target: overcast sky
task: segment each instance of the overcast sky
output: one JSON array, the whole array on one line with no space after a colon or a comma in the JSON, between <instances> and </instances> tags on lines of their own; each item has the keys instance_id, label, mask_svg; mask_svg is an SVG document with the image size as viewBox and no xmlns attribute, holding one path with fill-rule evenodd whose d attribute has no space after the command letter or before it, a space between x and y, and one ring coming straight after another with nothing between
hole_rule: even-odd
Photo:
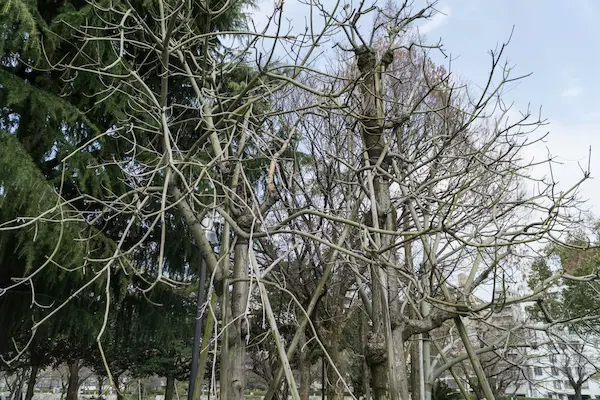
<instances>
[{"instance_id":1,"label":"overcast sky","mask_svg":"<svg viewBox=\"0 0 600 400\"><path fill-rule=\"evenodd\" d=\"M600 112L598 68L600 64L600 1L590 0L440 0L436 8L441 12L430 20L419 23L419 29L432 43L441 38L444 47L452 59L452 70L460 81L475 85L484 83L490 68L489 51L508 39L514 29L510 44L505 53L507 59L514 68L513 75L533 74L509 91L504 98L508 102L515 102L515 109L525 110L529 103L536 112L542 106L542 115L551 123L544 128L551 133L548 140L535 149L530 149L528 155L539 159L547 155L547 149L564 164L554 168L554 175L564 189L581 179L582 173L578 163L587 169L589 146L592 146L591 176L600 178ZM297 30L303 31L309 7L295 0L285 0L285 19ZM589 208L600 217L600 183L593 179L586 182L581 189L581 197L589 199ZM266 20L264 10L272 10L273 0L259 0L253 19L259 25ZM334 4L334 0L321 0L325 5ZM436 61L447 63L442 57L436 57Z\"/></svg>"}]
</instances>

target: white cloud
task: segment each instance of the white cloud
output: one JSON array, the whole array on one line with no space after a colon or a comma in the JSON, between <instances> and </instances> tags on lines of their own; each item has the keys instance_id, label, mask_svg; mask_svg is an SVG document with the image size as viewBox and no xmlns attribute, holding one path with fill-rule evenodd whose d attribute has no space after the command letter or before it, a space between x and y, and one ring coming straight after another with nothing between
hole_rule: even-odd
<instances>
[{"instance_id":1,"label":"white cloud","mask_svg":"<svg viewBox=\"0 0 600 400\"><path fill-rule=\"evenodd\" d=\"M561 93L561 97L576 97L582 94L583 91L581 87L577 86L572 86L567 88Z\"/></svg>"},{"instance_id":2,"label":"white cloud","mask_svg":"<svg viewBox=\"0 0 600 400\"><path fill-rule=\"evenodd\" d=\"M428 20L422 25L418 27L420 34L427 34L442 26L450 15L451 10L449 6L444 6L443 8L439 9L437 13L430 19Z\"/></svg>"}]
</instances>

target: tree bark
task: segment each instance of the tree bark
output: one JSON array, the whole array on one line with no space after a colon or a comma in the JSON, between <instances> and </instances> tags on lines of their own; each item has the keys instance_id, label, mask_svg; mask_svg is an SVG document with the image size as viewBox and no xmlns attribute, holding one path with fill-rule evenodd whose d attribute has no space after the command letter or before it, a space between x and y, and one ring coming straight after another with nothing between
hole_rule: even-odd
<instances>
[{"instance_id":1,"label":"tree bark","mask_svg":"<svg viewBox=\"0 0 600 400\"><path fill-rule=\"evenodd\" d=\"M397 350L396 365L396 370L400 400L409 400L409 384L407 371L407 367L405 363L406 359L403 334L401 329L397 329L393 331L393 335L394 345Z\"/></svg>"},{"instance_id":2,"label":"tree bark","mask_svg":"<svg viewBox=\"0 0 600 400\"><path fill-rule=\"evenodd\" d=\"M342 376L345 376L344 367L340 359L341 353L340 349L341 335L341 324L332 323L331 330L327 333L327 337L322 341L326 344L327 351L331 360L331 364L327 364L327 399L332 400L343 400L345 388L344 383L338 374L335 369L336 368Z\"/></svg>"},{"instance_id":3,"label":"tree bark","mask_svg":"<svg viewBox=\"0 0 600 400\"><path fill-rule=\"evenodd\" d=\"M201 400L202 387L203 385L210 345L210 339L212 335L215 319L215 315L210 311L216 308L216 304L217 298L214 290L211 299L211 306L209 309L209 314L205 321L204 333L201 344L201 349L195 385L192 400ZM209 394L210 396L210 389Z\"/></svg>"},{"instance_id":4,"label":"tree bark","mask_svg":"<svg viewBox=\"0 0 600 400\"><path fill-rule=\"evenodd\" d=\"M371 382L370 369L368 364L363 357L362 365L362 369L363 379L362 378L363 386L363 391L365 400L371 400L372 396L371 387ZM369 317L365 313L361 313L360 322L360 337L362 343L366 343L367 338L368 334L369 324Z\"/></svg>"},{"instance_id":5,"label":"tree bark","mask_svg":"<svg viewBox=\"0 0 600 400\"><path fill-rule=\"evenodd\" d=\"M310 395L311 375L310 370L311 366L310 353L309 349L305 347L306 341L306 336L304 331L300 340L300 348L301 348L299 365L300 369L300 400L309 400Z\"/></svg>"},{"instance_id":6,"label":"tree bark","mask_svg":"<svg viewBox=\"0 0 600 400\"><path fill-rule=\"evenodd\" d=\"M230 370L230 337L233 331L233 326L229 326L232 319L232 312L230 303L231 299L229 288L229 257L222 258L222 263L219 263L218 267L221 272L222 280L220 291L222 296L217 295L221 310L222 332L220 341L221 347L219 377L220 385L220 394L219 398L226 399L230 399L229 392L231 387ZM230 245L230 232L227 222L223 230L223 235L221 243L221 249L225 249L229 253ZM215 286L215 292L218 295L217 289Z\"/></svg>"},{"instance_id":7,"label":"tree bark","mask_svg":"<svg viewBox=\"0 0 600 400\"><path fill-rule=\"evenodd\" d=\"M248 240L238 236L234 251L234 266L232 278L233 280L231 298L231 307L233 322L230 326L229 341L229 384L230 392L228 398L234 400L240 400L244 399L246 342L245 337L248 328L246 319L244 316L249 293L249 279L248 267L250 263L248 249L249 244Z\"/></svg>"},{"instance_id":8,"label":"tree bark","mask_svg":"<svg viewBox=\"0 0 600 400\"><path fill-rule=\"evenodd\" d=\"M78 361L74 361L68 365L69 371L69 378L67 392L66 400L77 400L78 396L79 384L80 386L79 379L79 371L80 369Z\"/></svg>"},{"instance_id":9,"label":"tree bark","mask_svg":"<svg viewBox=\"0 0 600 400\"><path fill-rule=\"evenodd\" d=\"M28 383L25 399L26 400L32 400L34 394L34 390L39 369L39 367L37 366L32 366L29 378Z\"/></svg>"},{"instance_id":10,"label":"tree bark","mask_svg":"<svg viewBox=\"0 0 600 400\"><path fill-rule=\"evenodd\" d=\"M383 115L383 106L381 102L381 68L386 66L378 64L376 54L372 49L365 47L355 49L357 65L360 72L362 81L359 87L362 97L363 108L361 121L363 148L368 156L368 162L373 170L367 172L370 194L372 227L389 230L396 230L396 214L391 204L389 180L373 167L378 166L385 171L390 166L385 155L386 143L384 135L382 121ZM371 369L373 392L375 400L385 399L389 396L395 400L398 396L394 368L395 364L388 305L386 301L389 288L389 280L383 265L371 264L372 315L372 333L369 339L365 355ZM383 235L375 234L375 241L378 246L385 247L390 243L390 238ZM382 257L392 257L391 251ZM392 288L397 283L393 281Z\"/></svg>"},{"instance_id":11,"label":"tree bark","mask_svg":"<svg viewBox=\"0 0 600 400\"><path fill-rule=\"evenodd\" d=\"M332 366L327 366L327 398L330 400L343 400L345 389L344 385L338 374ZM327 349L330 357L333 363L341 374L343 373L340 361L340 352L339 348L340 338L339 329L333 329L333 330L329 348Z\"/></svg>"},{"instance_id":12,"label":"tree bark","mask_svg":"<svg viewBox=\"0 0 600 400\"><path fill-rule=\"evenodd\" d=\"M582 400L582 385L576 385L574 388L575 393L574 398L574 400Z\"/></svg>"},{"instance_id":13,"label":"tree bark","mask_svg":"<svg viewBox=\"0 0 600 400\"><path fill-rule=\"evenodd\" d=\"M175 391L175 379L173 375L167 375L166 380L165 396L165 400L173 400Z\"/></svg>"},{"instance_id":14,"label":"tree bark","mask_svg":"<svg viewBox=\"0 0 600 400\"><path fill-rule=\"evenodd\" d=\"M411 343L410 354L411 352L411 384L412 400L421 400L421 387L420 382L421 370L419 354L419 348L418 343L420 342L419 335L413 335L413 339Z\"/></svg>"}]
</instances>

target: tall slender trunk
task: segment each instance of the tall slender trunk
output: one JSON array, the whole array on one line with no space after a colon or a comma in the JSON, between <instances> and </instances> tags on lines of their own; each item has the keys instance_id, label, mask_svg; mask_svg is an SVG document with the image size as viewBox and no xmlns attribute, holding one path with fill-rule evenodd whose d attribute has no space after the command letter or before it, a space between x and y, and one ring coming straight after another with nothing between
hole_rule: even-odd
<instances>
[{"instance_id":1,"label":"tall slender trunk","mask_svg":"<svg viewBox=\"0 0 600 400\"><path fill-rule=\"evenodd\" d=\"M477 400L481 400L485 399L485 396L481 387L476 381L471 387L472 390L474 394L475 399Z\"/></svg>"},{"instance_id":2,"label":"tall slender trunk","mask_svg":"<svg viewBox=\"0 0 600 400\"><path fill-rule=\"evenodd\" d=\"M34 394L34 390L36 382L38 372L39 368L38 366L32 366L30 373L25 399L26 400L32 400Z\"/></svg>"},{"instance_id":3,"label":"tall slender trunk","mask_svg":"<svg viewBox=\"0 0 600 400\"><path fill-rule=\"evenodd\" d=\"M411 360L411 392L413 400L421 400L421 387L420 383L421 371L420 359L419 344L420 342L419 335L412 335L413 339L410 346Z\"/></svg>"},{"instance_id":4,"label":"tall slender trunk","mask_svg":"<svg viewBox=\"0 0 600 400\"><path fill-rule=\"evenodd\" d=\"M212 312L216 305L217 297L214 290L211 299L211 306L209 309L209 315L205 320L204 334L202 340L200 348L201 348L197 373L192 400L200 400L202 391L201 389L204 382L204 379L210 346L210 339L212 335L215 320L215 316ZM211 381L209 379L209 386ZM209 394L210 396L210 389Z\"/></svg>"},{"instance_id":5,"label":"tall slender trunk","mask_svg":"<svg viewBox=\"0 0 600 400\"><path fill-rule=\"evenodd\" d=\"M401 329L396 329L393 333L393 338L394 344L396 351L395 358L396 356L396 369L395 369L397 376L398 387L400 398L402 400L409 400L409 383L407 369L407 358L405 350L404 338Z\"/></svg>"},{"instance_id":6,"label":"tall slender trunk","mask_svg":"<svg viewBox=\"0 0 600 400\"><path fill-rule=\"evenodd\" d=\"M344 398L345 387L341 378L332 366L328 366L327 371L327 398L330 400L343 400ZM339 346L341 338L340 337L340 328L334 327L331 333L331 337L327 339L329 345L327 349L332 362L343 376L344 372L340 362L340 350Z\"/></svg>"},{"instance_id":7,"label":"tall slender trunk","mask_svg":"<svg viewBox=\"0 0 600 400\"><path fill-rule=\"evenodd\" d=\"M67 392L66 400L77 400L80 383L79 380L79 372L80 370L79 361L75 361L68 364L69 372L69 378Z\"/></svg>"},{"instance_id":8,"label":"tall slender trunk","mask_svg":"<svg viewBox=\"0 0 600 400\"><path fill-rule=\"evenodd\" d=\"M104 389L104 385L105 377L98 375L97 378L98 385L98 389L99 397L102 397Z\"/></svg>"},{"instance_id":9,"label":"tall slender trunk","mask_svg":"<svg viewBox=\"0 0 600 400\"><path fill-rule=\"evenodd\" d=\"M365 400L371 400L372 398L372 390L370 382L371 381L370 370L368 365L366 361L363 361L362 365L363 367L362 374L363 372L363 388L364 396Z\"/></svg>"},{"instance_id":10,"label":"tall slender trunk","mask_svg":"<svg viewBox=\"0 0 600 400\"><path fill-rule=\"evenodd\" d=\"M306 343L306 336L304 331L300 340L300 348L301 348L299 364L300 370L300 400L309 400L310 394L311 377L310 368L311 367L310 352L308 347L305 347Z\"/></svg>"},{"instance_id":11,"label":"tall slender trunk","mask_svg":"<svg viewBox=\"0 0 600 400\"><path fill-rule=\"evenodd\" d=\"M173 400L175 391L175 380L174 376L172 374L168 375L167 375L165 391L165 400Z\"/></svg>"},{"instance_id":12,"label":"tall slender trunk","mask_svg":"<svg viewBox=\"0 0 600 400\"><path fill-rule=\"evenodd\" d=\"M431 344L429 332L425 332L421 335L423 343L423 372L424 400L432 400L433 383L431 380ZM427 302L423 302L424 304Z\"/></svg>"},{"instance_id":13,"label":"tall slender trunk","mask_svg":"<svg viewBox=\"0 0 600 400\"><path fill-rule=\"evenodd\" d=\"M411 371L410 378L410 385L411 395L413 400L421 399L421 388L420 383L421 369L419 347L418 343L419 335L412 335L410 345L410 367ZM409 271L414 271L412 242L406 240L404 247L404 260L405 268ZM410 229L410 212L406 204L403 211L403 228L407 233ZM410 317L414 319L418 317L416 310L412 309L410 311Z\"/></svg>"},{"instance_id":14,"label":"tall slender trunk","mask_svg":"<svg viewBox=\"0 0 600 400\"><path fill-rule=\"evenodd\" d=\"M220 305L222 316L222 329L220 342L221 346L219 379L220 383L220 394L219 398L225 399L229 399L230 381L230 370L229 363L230 355L229 351L230 341L230 335L231 329L226 329L232 320L232 315L230 302L231 298L229 288L229 257L223 257L218 266L220 269L222 277L222 286L221 288L222 294L218 301ZM223 235L220 248L229 254L230 248L230 230L228 224L226 223L223 230Z\"/></svg>"},{"instance_id":15,"label":"tall slender trunk","mask_svg":"<svg viewBox=\"0 0 600 400\"><path fill-rule=\"evenodd\" d=\"M21 400L23 396L22 397L22 392L25 379L25 371L24 369L19 372L17 372L15 380L13 384L12 390L11 393L11 400Z\"/></svg>"},{"instance_id":16,"label":"tall slender trunk","mask_svg":"<svg viewBox=\"0 0 600 400\"><path fill-rule=\"evenodd\" d=\"M372 227L396 231L396 214L391 204L389 179L378 172L378 168L385 170L389 168L388 158L385 153L387 149L383 126L383 110L381 80L381 73L386 65L378 64L375 52L371 48L363 47L355 50L357 58L357 65L361 75L360 89L363 107L361 120L363 147L368 156L368 163L372 169L367 172L370 196ZM365 356L371 368L374 398L378 400L390 397L394 400L398 398L398 391L394 369L395 362L393 341L389 316L389 290L396 287L395 277L389 273L384 266L373 263L371 267L372 315L372 334L369 340ZM392 241L388 235L374 234L376 246L384 248ZM375 257L393 257L392 251ZM390 298L395 299L398 294L393 292Z\"/></svg>"},{"instance_id":17,"label":"tall slender trunk","mask_svg":"<svg viewBox=\"0 0 600 400\"><path fill-rule=\"evenodd\" d=\"M362 371L363 377L362 381L363 385L363 391L365 400L370 400L372 397L371 388L371 384L370 369L368 364L363 357L362 366ZM361 313L360 320L360 335L361 343L366 343L367 339L369 326L368 323L369 317L365 313Z\"/></svg>"},{"instance_id":18,"label":"tall slender trunk","mask_svg":"<svg viewBox=\"0 0 600 400\"><path fill-rule=\"evenodd\" d=\"M234 253L234 265L232 279L231 308L232 314L232 323L229 330L229 358L228 362L229 376L229 386L230 392L227 399L240 400L244 398L245 379L246 333L248 328L245 316L246 306L248 300L249 290L249 275L248 271L249 261L249 255L248 250L249 240L238 236L235 246Z\"/></svg>"},{"instance_id":19,"label":"tall slender trunk","mask_svg":"<svg viewBox=\"0 0 600 400\"><path fill-rule=\"evenodd\" d=\"M454 320L456 326L472 366L477 377L478 382L482 389L487 400L495 400L495 398L478 356L475 352L468 336L468 334L461 317L457 315Z\"/></svg>"},{"instance_id":20,"label":"tall slender trunk","mask_svg":"<svg viewBox=\"0 0 600 400\"><path fill-rule=\"evenodd\" d=\"M114 381L114 385L116 392L116 396L117 400L123 400L124 397L120 386L120 380L119 382L120 375L116 375L113 377Z\"/></svg>"},{"instance_id":21,"label":"tall slender trunk","mask_svg":"<svg viewBox=\"0 0 600 400\"><path fill-rule=\"evenodd\" d=\"M203 380L203 370L198 372L199 366L199 361L201 354L202 333L203 321L202 309L204 305L206 270L206 262L203 257L201 264L200 271L200 278L198 283L196 317L194 329L194 337L192 359L188 388L187 400L193 400L197 391L196 384L201 385Z\"/></svg>"},{"instance_id":22,"label":"tall slender trunk","mask_svg":"<svg viewBox=\"0 0 600 400\"><path fill-rule=\"evenodd\" d=\"M211 272L216 301L220 307L222 312L222 320L223 326L227 326L227 324L230 319L231 310L228 303L229 294L228 289L228 257L217 260L212 246L206 236L206 230L199 221L196 214L181 191L177 186L171 186L171 193L177 201L178 208L183 218L189 226L189 228L195 239L201 254L204 258L208 268L207 272ZM228 382L228 368L227 364L228 354L228 329L225 329L221 337L221 357L220 374L219 378L221 382ZM229 240L230 230L228 222L224 224L220 247L224 253L229 251ZM228 385L221 385L221 391L223 398L227 398ZM218 145L218 138L213 144Z\"/></svg>"}]
</instances>

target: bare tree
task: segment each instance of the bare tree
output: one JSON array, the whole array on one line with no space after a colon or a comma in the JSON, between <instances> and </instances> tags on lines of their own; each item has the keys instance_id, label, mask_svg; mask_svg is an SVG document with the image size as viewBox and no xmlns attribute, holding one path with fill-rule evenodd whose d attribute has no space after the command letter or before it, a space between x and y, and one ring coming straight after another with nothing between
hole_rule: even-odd
<instances>
[{"instance_id":1,"label":"bare tree","mask_svg":"<svg viewBox=\"0 0 600 400\"><path fill-rule=\"evenodd\" d=\"M582 390L591 378L599 372L597 367L600 356L597 350L597 335L589 333L577 333L566 328L550 329L546 334L551 340L534 364L542 369L548 377L543 383L549 394L562 389L573 389L575 400L582 400Z\"/></svg>"},{"instance_id":2,"label":"bare tree","mask_svg":"<svg viewBox=\"0 0 600 400\"><path fill-rule=\"evenodd\" d=\"M504 87L519 79L503 61L505 45L492 53L489 80L476 92L454 80L449 70L433 65L428 53L442 47L426 44L410 30L416 21L435 15L434 3L417 10L406 2L384 8L336 3L331 7L311 1L311 22L305 31L293 36L284 31L284 2L277 2L266 30L221 32L211 28L221 14L237 5L233 0L208 9L205 26L194 19L192 2L158 0L150 12L157 25L148 23L147 11L126 6L89 4L101 18L94 27L74 27L85 44L104 42L114 54L110 61L84 52L55 66L68 80L78 73L91 73L106 86L92 96L102 102L118 91L129 99L112 128L84 146L116 143L121 150L92 168L113 168L120 172L128 190L97 197L82 192L81 199L103 204L104 210L90 214L75 209L57 193L57 206L42 215L2 225L2 229L25 229L39 222L91 227L100 219L120 218L128 222L108 257L86 254L95 274L90 284L118 267L143 279L136 289L148 294L157 285L184 285L168 275L164 253L170 242L165 225L172 220L181 221L209 269L213 302L207 302L208 327L202 349L204 360L211 349L220 354L219 376L222 399L243 399L251 313L260 310L271 357L276 353L278 365L265 398L274 398L284 377L287 390L294 400L301 397L292 368L297 351L314 350L327 360L330 391L336 399L350 388L340 339L349 320L360 313L369 329L360 351L368 368L374 399L409 399L409 364L415 366L411 377L420 399L430 400L433 382L440 372L462 362L470 365L487 400L495 395L464 322L498 306L523 302L528 296L474 303L470 298L481 285L502 283L504 275L515 273L509 260L522 246L545 239L573 222L567 210L575 206L573 191L554 193L554 182L529 177L532 164L522 158L522 150L536 140L535 133L545 122L527 113L507 121L508 109L500 98ZM452 323L466 355L448 355L435 372L432 367L432 331L446 323ZM159 236L157 265L137 265L131 255L141 253L151 234ZM341 61L331 70L319 63L321 44L332 42ZM222 224L218 254L207 237L214 224ZM193 89L193 97L176 102L170 93L184 86ZM275 294L290 307L283 317L274 312ZM460 271L468 277L460 289L451 283ZM110 311L110 281L106 279L106 316ZM361 24L372 15L375 22L366 34ZM132 241L124 242L135 228L143 232ZM482 350L496 351L503 338ZM56 313L52 311L34 325L34 329ZM318 28L314 18L318 13L325 22ZM157 84L148 85L151 76L160 76ZM541 285L534 295L547 289L550 283ZM27 278L14 285L26 285Z\"/></svg>"}]
</instances>

